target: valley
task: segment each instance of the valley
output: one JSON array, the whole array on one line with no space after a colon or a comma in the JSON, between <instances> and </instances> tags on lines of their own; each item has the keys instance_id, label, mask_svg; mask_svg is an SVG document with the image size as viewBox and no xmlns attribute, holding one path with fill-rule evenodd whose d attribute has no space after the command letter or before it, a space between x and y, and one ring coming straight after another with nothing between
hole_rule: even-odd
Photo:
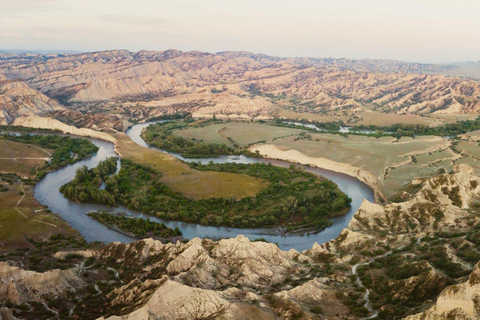
<instances>
[{"instance_id":1,"label":"valley","mask_svg":"<svg viewBox=\"0 0 480 320\"><path fill-rule=\"evenodd\" d=\"M82 54L0 54L0 119L3 131L0 141L0 315L2 319L258 319L473 319L477 318L480 211L480 157L478 133L479 84L475 80L445 76L441 66L381 60L282 58L244 52L202 53L171 50L161 52L117 50Z\"/></svg>"}]
</instances>

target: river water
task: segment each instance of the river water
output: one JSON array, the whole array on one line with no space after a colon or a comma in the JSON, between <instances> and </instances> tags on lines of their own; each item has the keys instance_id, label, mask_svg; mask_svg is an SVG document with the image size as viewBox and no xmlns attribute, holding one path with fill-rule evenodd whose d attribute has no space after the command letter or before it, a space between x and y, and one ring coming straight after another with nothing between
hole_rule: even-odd
<instances>
[{"instance_id":1,"label":"river water","mask_svg":"<svg viewBox=\"0 0 480 320\"><path fill-rule=\"evenodd\" d=\"M352 217L359 207L364 199L373 201L374 197L371 189L361 181L349 176L323 169L306 167L306 171L321 175L335 182L341 190L352 198L351 208L346 215L334 218L332 226L316 234L283 236L279 235L277 229L251 229L203 226L196 224L163 220L134 211L122 206L116 207L109 207L104 205L90 204L80 204L65 198L60 192L59 188L73 179L78 168L85 165L91 168L95 167L100 161L115 155L113 143L92 139L93 143L99 147L98 152L91 157L74 164L50 173L41 181L37 185L34 190L34 194L38 201L54 212L57 213L82 235L88 241L100 241L106 243L117 241L127 243L134 240L106 227L102 224L87 216L86 212L101 210L119 212L124 212L131 216L147 218L158 222L162 222L172 228L178 227L182 232L184 237L190 239L197 237L224 238L232 238L242 234L252 240L262 237L271 242L277 243L282 250L288 250L292 248L301 251L311 248L315 242L321 244L337 237L348 224ZM288 167L290 163L283 161L253 158L244 156L226 156L217 158L199 159L183 159L179 154L169 153L185 161L195 161L205 163L212 161L218 163L226 162L247 163L271 163L278 166ZM137 124L126 132L133 141L143 146L151 148L140 136L141 130L151 123Z\"/></svg>"}]
</instances>

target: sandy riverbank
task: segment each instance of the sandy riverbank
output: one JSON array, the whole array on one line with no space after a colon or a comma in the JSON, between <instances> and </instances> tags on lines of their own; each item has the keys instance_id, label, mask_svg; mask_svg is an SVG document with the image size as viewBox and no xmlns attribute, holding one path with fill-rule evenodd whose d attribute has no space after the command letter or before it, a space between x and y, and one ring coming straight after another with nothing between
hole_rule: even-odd
<instances>
[{"instance_id":1,"label":"sandy riverbank","mask_svg":"<svg viewBox=\"0 0 480 320\"><path fill-rule=\"evenodd\" d=\"M55 119L51 118L35 116L30 116L26 117L20 117L15 120L11 125L18 126L22 126L26 127L47 129L58 130L69 134L98 139L103 140L114 143L116 143L116 139L107 133L101 132L86 128L78 128L74 126L68 125Z\"/></svg>"}]
</instances>

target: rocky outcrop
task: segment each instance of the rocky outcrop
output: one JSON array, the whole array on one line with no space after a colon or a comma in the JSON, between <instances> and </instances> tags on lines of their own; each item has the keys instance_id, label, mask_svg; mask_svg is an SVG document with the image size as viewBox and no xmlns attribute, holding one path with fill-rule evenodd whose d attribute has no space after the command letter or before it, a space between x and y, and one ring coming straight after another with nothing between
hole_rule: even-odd
<instances>
[{"instance_id":1,"label":"rocky outcrop","mask_svg":"<svg viewBox=\"0 0 480 320\"><path fill-rule=\"evenodd\" d=\"M302 252L294 250L282 251L273 243L253 242L242 236L216 241L195 238L186 243L181 242L164 244L151 238L126 244L120 243L82 247L78 251L66 250L51 255L59 263L74 263L75 268L40 273L23 269L4 262L0 263L0 299L21 304L52 299L52 308L72 313L70 318L131 319L320 319L362 318L379 313L384 318L404 316L416 312L410 319L476 319L480 293L480 268L469 263L479 255L474 245L480 241L480 217L467 210L473 210L480 191L480 179L468 165L457 165L451 173L441 174L433 178L415 180L416 190L406 201L382 205L365 201L348 226L336 239ZM71 304L64 306L54 301L65 299L67 292L79 300L74 309Z\"/></svg>"},{"instance_id":2,"label":"rocky outcrop","mask_svg":"<svg viewBox=\"0 0 480 320\"><path fill-rule=\"evenodd\" d=\"M78 128L86 128L98 131L114 133L118 132L122 132L132 125L130 122L117 116L103 113L91 114L84 114L80 112L71 110L61 110L50 113L48 116L59 121L69 125L72 125Z\"/></svg>"},{"instance_id":3,"label":"rocky outcrop","mask_svg":"<svg viewBox=\"0 0 480 320\"><path fill-rule=\"evenodd\" d=\"M471 273L466 282L450 286L443 290L437 300L435 305L428 310L422 313L407 317L408 320L436 320L459 319L472 320L480 317L478 306L480 302L480 269L478 263L473 272Z\"/></svg>"},{"instance_id":4,"label":"rocky outcrop","mask_svg":"<svg viewBox=\"0 0 480 320\"><path fill-rule=\"evenodd\" d=\"M268 319L268 314L257 309L251 310L252 308L237 302L232 302L227 300L219 293L215 291L189 287L166 278L161 279L162 283L148 301L142 307L127 315L121 316L113 316L106 319L115 320L119 319L132 320L149 319L153 316L158 319L220 319L250 319L260 317Z\"/></svg>"},{"instance_id":5,"label":"rocky outcrop","mask_svg":"<svg viewBox=\"0 0 480 320\"><path fill-rule=\"evenodd\" d=\"M66 293L71 290L77 290L82 287L85 283L79 276L79 269L60 270L56 269L42 273L24 270L18 267L12 266L4 262L0 262L0 300L7 300L19 304L31 300L42 300L52 298Z\"/></svg>"},{"instance_id":6,"label":"rocky outcrop","mask_svg":"<svg viewBox=\"0 0 480 320\"><path fill-rule=\"evenodd\" d=\"M0 124L4 125L12 123L16 118L23 116L31 116L29 115L43 116L54 111L64 110L65 108L49 97L29 86L26 82L17 80L0 80Z\"/></svg>"},{"instance_id":7,"label":"rocky outcrop","mask_svg":"<svg viewBox=\"0 0 480 320\"><path fill-rule=\"evenodd\" d=\"M13 311L11 309L5 308L0 308L0 320L17 320L19 319L14 316L13 315Z\"/></svg>"},{"instance_id":8,"label":"rocky outcrop","mask_svg":"<svg viewBox=\"0 0 480 320\"><path fill-rule=\"evenodd\" d=\"M199 117L209 117L213 116L246 119L274 118L276 112L274 107L308 106L308 112L317 113L328 111L349 110L354 112L374 106L383 112L392 112L401 114L462 113L478 112L480 108L479 96L480 90L478 82L457 78L419 74L438 69L433 65L412 64L398 61L296 58L281 58L243 52L225 52L213 54L200 52L184 52L173 50L158 52L149 51L131 52L124 50L108 51L70 55L31 56L27 58L21 55L0 59L0 72L5 79L26 81L29 85L49 97L69 103L77 103L74 107L91 104L91 108L98 109L98 102L102 102L104 106L114 101L109 107L117 111L133 113L151 113L145 109L163 108L162 113L174 106L176 110L188 111Z\"/></svg>"},{"instance_id":9,"label":"rocky outcrop","mask_svg":"<svg viewBox=\"0 0 480 320\"><path fill-rule=\"evenodd\" d=\"M455 165L453 174L442 174L424 181L419 189L411 199L400 203L392 203L384 206L373 204L365 200L349 224L351 230L385 231L389 233L395 233L416 232L420 234L437 230L442 230L451 225L458 224L457 220L469 214L465 209L469 209L471 202L477 199L480 193L480 179L467 164Z\"/></svg>"}]
</instances>

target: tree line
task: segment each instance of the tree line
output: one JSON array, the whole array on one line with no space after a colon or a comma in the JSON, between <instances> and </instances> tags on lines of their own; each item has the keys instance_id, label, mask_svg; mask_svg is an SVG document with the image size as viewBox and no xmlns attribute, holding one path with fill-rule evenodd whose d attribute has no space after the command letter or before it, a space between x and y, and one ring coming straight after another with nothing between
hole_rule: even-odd
<instances>
[{"instance_id":1,"label":"tree line","mask_svg":"<svg viewBox=\"0 0 480 320\"><path fill-rule=\"evenodd\" d=\"M264 164L215 164L201 165L197 163L189 164L197 170L220 171L250 175L264 180L268 183L257 195L240 199L232 198L214 198L194 200L170 189L160 179L162 173L122 158L122 166L119 174L102 176L93 169L79 169L74 180L60 188L64 196L80 202L97 202L111 205L122 204L129 208L165 219L189 222L215 226L246 227L265 227L282 226L289 229L307 228L313 230L320 230L330 225L332 217L346 213L352 200L338 188L332 181L319 177L296 168L282 168ZM105 182L105 190L98 188ZM98 165L103 168L106 164L102 163Z\"/></svg>"}]
</instances>

